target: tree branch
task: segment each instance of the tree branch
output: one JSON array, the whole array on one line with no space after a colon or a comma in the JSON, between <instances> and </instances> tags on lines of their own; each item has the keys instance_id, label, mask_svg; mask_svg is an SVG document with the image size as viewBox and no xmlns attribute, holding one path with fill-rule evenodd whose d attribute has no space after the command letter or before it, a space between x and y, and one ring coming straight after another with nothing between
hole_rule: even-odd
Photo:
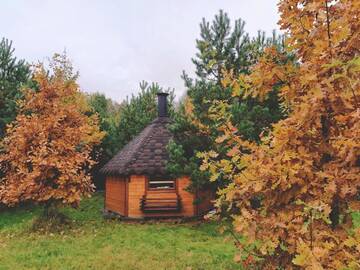
<instances>
[{"instance_id":1,"label":"tree branch","mask_svg":"<svg viewBox=\"0 0 360 270\"><path fill-rule=\"evenodd\" d=\"M328 39L330 53L331 59L332 57L332 46L331 37L330 26L329 9L327 0L325 0L326 14L327 31Z\"/></svg>"}]
</instances>

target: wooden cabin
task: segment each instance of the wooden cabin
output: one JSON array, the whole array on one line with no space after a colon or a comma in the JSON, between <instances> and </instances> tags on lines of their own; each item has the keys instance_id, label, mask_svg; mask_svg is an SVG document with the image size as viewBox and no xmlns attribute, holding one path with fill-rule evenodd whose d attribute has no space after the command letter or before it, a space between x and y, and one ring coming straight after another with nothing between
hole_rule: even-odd
<instances>
[{"instance_id":1,"label":"wooden cabin","mask_svg":"<svg viewBox=\"0 0 360 270\"><path fill-rule=\"evenodd\" d=\"M124 217L135 218L158 217L191 217L200 215L212 208L212 192L204 190L193 193L186 190L190 183L190 179L187 175L176 179L170 178L167 174L165 169L168 158L166 147L172 136L168 129L168 125L170 120L167 114L167 93L158 93L158 117L149 125L136 137L131 141L100 170L105 176L105 211L115 213Z\"/></svg>"}]
</instances>

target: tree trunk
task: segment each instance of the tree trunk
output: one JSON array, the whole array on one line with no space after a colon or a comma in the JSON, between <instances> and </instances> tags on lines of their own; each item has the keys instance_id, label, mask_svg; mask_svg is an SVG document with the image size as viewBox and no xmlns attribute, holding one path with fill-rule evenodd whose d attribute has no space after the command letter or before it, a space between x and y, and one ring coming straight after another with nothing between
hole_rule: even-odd
<instances>
[{"instance_id":1,"label":"tree trunk","mask_svg":"<svg viewBox=\"0 0 360 270\"><path fill-rule=\"evenodd\" d=\"M44 218L49 219L57 217L59 214L57 206L55 202L51 200L47 202L46 202L44 207L43 216Z\"/></svg>"}]
</instances>

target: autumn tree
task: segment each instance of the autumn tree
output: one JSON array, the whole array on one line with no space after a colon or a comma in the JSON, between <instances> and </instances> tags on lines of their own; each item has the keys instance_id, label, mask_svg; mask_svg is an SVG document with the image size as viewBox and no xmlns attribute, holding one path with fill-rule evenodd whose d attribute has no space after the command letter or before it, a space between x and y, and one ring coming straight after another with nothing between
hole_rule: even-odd
<instances>
[{"instance_id":1,"label":"autumn tree","mask_svg":"<svg viewBox=\"0 0 360 270\"><path fill-rule=\"evenodd\" d=\"M25 90L24 100L20 105L20 111L14 122L7 127L7 135L4 139L2 151L0 155L0 165L5 174L0 184L0 199L2 203L12 206L22 202L33 202L45 205L45 214L56 205L65 204L76 206L82 197L92 193L93 187L88 171L95 162L90 158L91 148L102 140L103 133L99 131L97 115L88 116L90 110L73 77L66 66L69 62L62 62L62 56L56 55L51 63L52 71L46 71L44 67L40 66L35 70L34 79L38 86L37 92L31 89Z\"/></svg>"},{"instance_id":2,"label":"autumn tree","mask_svg":"<svg viewBox=\"0 0 360 270\"><path fill-rule=\"evenodd\" d=\"M228 146L227 158L221 160L215 150L203 154L203 169L210 172L215 180L220 174L232 183L222 191L218 204L219 208L228 211L233 219L234 229L245 237L237 242L240 253L237 258L246 266L254 265L263 269L360 269L360 229L352 226L352 212L360 210L359 194L360 186L360 46L360 2L350 0L328 1L310 1L288 0L279 2L281 18L279 23L288 36L287 41L289 49L296 52L298 63L290 63L284 55L273 49L267 49L266 53L253 68L248 76L239 76L233 81L229 75L224 76L223 84L232 85L236 96L252 96L265 100L274 85L278 85L284 108L288 108L290 116L273 125L273 131L263 136L259 146L244 139L228 117L218 111L218 115L226 119L219 128L222 133L217 142ZM213 103L215 111L218 105Z\"/></svg>"},{"instance_id":3,"label":"autumn tree","mask_svg":"<svg viewBox=\"0 0 360 270\"><path fill-rule=\"evenodd\" d=\"M4 136L6 125L15 119L17 112L18 107L17 100L21 99L23 96L21 91L21 87L29 83L30 79L30 69L28 64L23 60L18 60L14 55L14 49L12 46L12 42L4 38L0 42L0 137Z\"/></svg>"}]
</instances>

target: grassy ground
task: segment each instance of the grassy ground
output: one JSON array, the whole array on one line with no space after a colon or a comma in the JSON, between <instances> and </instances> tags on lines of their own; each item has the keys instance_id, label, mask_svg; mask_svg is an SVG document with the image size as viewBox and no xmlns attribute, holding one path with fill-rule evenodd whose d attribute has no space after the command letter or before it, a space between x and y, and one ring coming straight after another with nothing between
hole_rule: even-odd
<instances>
[{"instance_id":1,"label":"grassy ground","mask_svg":"<svg viewBox=\"0 0 360 270\"><path fill-rule=\"evenodd\" d=\"M84 201L79 210L65 209L66 214L73 220L72 228L56 233L35 233L30 230L33 219L39 214L40 209L36 208L26 209L18 209L0 213L0 269L130 269L193 269L239 269L239 265L235 264L233 260L235 249L230 241L225 241L223 235L219 235L215 224L175 224L165 223L153 224L127 223L111 220L104 220L100 212L103 202L102 194L97 194L92 198Z\"/></svg>"},{"instance_id":2,"label":"grassy ground","mask_svg":"<svg viewBox=\"0 0 360 270\"><path fill-rule=\"evenodd\" d=\"M188 270L203 269L240 269L240 265L235 264L233 260L235 249L230 240L226 241L224 235L219 235L216 225L211 223L198 224L194 223L181 224L161 223L130 223L103 219L100 210L104 204L102 194L97 194L92 198L84 201L78 210L68 208L63 210L72 220L72 227L56 233L35 232L31 230L33 220L39 215L41 208L20 208L0 213L0 270L43 269L144 269L148 270L157 269L184 269ZM354 223L355 227L360 227L360 213L354 213Z\"/></svg>"}]
</instances>

